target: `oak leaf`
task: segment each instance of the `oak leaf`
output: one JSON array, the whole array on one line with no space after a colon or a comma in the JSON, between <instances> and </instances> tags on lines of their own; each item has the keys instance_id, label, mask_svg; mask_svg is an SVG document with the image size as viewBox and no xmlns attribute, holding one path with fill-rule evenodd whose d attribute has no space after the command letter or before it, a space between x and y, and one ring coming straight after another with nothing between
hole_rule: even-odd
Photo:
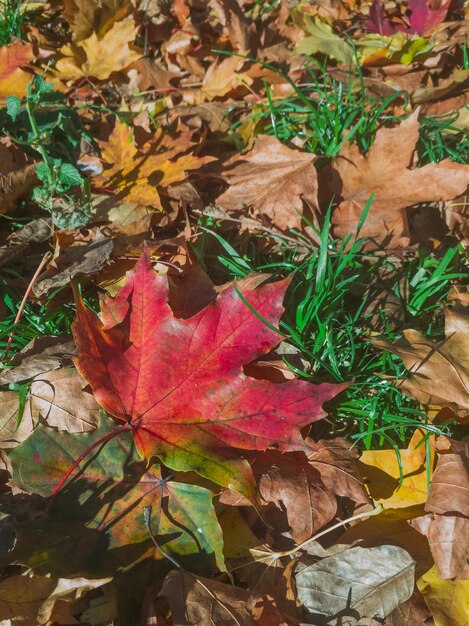
<instances>
[{"instance_id":1,"label":"oak leaf","mask_svg":"<svg viewBox=\"0 0 469 626\"><path fill-rule=\"evenodd\" d=\"M215 301L189 319L176 319L169 305L167 277L155 273L145 254L127 276L126 284L115 298L105 297L101 303L102 320L85 306L76 293L77 317L72 326L79 356L75 361L78 369L89 383L99 404L119 422L132 431L139 453L148 459L156 455L167 466L180 471L195 471L219 484L253 498L254 488L250 466L241 458L239 450L264 450L272 444L282 451L304 450L306 446L299 429L326 415L321 405L343 389L345 385L323 384L316 386L297 380L277 384L248 377L241 368L279 343L282 337L270 327L277 324L283 311L282 300L288 281L282 281L252 289L237 290L235 284L226 288Z\"/></svg>"},{"instance_id":2,"label":"oak leaf","mask_svg":"<svg viewBox=\"0 0 469 626\"><path fill-rule=\"evenodd\" d=\"M392 342L381 340L372 341L375 346L388 350L400 357L409 372L409 376L396 382L400 389L423 404L439 407L450 407L462 420L467 416L469 409L469 316L466 307L445 310L445 339L439 342L432 341L415 329L404 330L402 339Z\"/></svg>"},{"instance_id":3,"label":"oak leaf","mask_svg":"<svg viewBox=\"0 0 469 626\"><path fill-rule=\"evenodd\" d=\"M375 141L365 156L354 143L346 142L333 166L328 184L338 203L332 218L337 236L345 236L356 230L365 207L373 193L373 200L366 220L360 232L360 236L373 238L391 247L407 246L411 238L404 209L419 203L449 200L464 192L469 183L469 166L455 163L447 159L439 163L431 163L419 168L412 167L419 130L418 109L395 128L382 128L377 132Z\"/></svg>"},{"instance_id":4,"label":"oak leaf","mask_svg":"<svg viewBox=\"0 0 469 626\"><path fill-rule=\"evenodd\" d=\"M63 57L56 62L56 70L60 79L74 81L86 77L90 77L105 80L109 78L113 72L118 72L123 70L141 57L140 53L130 47L136 36L139 27L131 20L126 19L114 24L112 28L101 37L94 32L87 38L79 42L67 44L59 50Z\"/></svg>"},{"instance_id":5,"label":"oak leaf","mask_svg":"<svg viewBox=\"0 0 469 626\"><path fill-rule=\"evenodd\" d=\"M316 155L289 148L274 137L261 135L253 149L243 156L236 155L226 163L222 176L230 186L217 200L217 204L229 211L239 211L246 207L251 207L260 218L266 218L281 229L298 228L302 222L303 199L314 209L318 207L317 192L317 178L314 164Z\"/></svg>"}]
</instances>

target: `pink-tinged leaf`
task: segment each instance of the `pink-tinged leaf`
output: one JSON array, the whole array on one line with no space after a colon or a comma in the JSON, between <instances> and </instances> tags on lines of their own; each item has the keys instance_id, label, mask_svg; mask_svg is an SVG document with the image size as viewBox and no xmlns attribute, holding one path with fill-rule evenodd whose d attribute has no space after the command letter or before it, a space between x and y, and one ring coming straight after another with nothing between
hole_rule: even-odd
<instances>
[{"instance_id":1,"label":"pink-tinged leaf","mask_svg":"<svg viewBox=\"0 0 469 626\"><path fill-rule=\"evenodd\" d=\"M402 32L409 35L424 35L431 34L436 28L445 18L449 8L450 1L444 0L434 9L432 5L432 0L409 0L410 22L410 26L400 23L391 21L387 16L385 8L381 0L373 0L370 10L369 18L364 25L369 31L386 36L392 36L398 32Z\"/></svg>"},{"instance_id":2,"label":"pink-tinged leaf","mask_svg":"<svg viewBox=\"0 0 469 626\"><path fill-rule=\"evenodd\" d=\"M364 24L365 28L372 32L387 36L391 36L396 33L396 28L386 15L385 9L380 0L373 0L371 7L370 6L369 19Z\"/></svg>"},{"instance_id":3,"label":"pink-tinged leaf","mask_svg":"<svg viewBox=\"0 0 469 626\"><path fill-rule=\"evenodd\" d=\"M274 330L283 312L282 302L289 279L241 291L231 284L211 304L189 319L176 318L168 304L168 278L157 274L144 254L133 270L128 273L125 285L115 298L105 298L102 304L102 321L77 298L77 317L72 327L78 350L77 367L90 384L98 403L118 421L129 424L139 453L148 460L155 455L170 468L180 471L195 471L215 482L254 499L255 487L250 468L239 450L265 450L271 445L282 451L303 450L307 448L299 430L325 415L322 404L336 395L345 385L322 384L318 386L298 380L278 384L245 376L242 367L280 343L281 335Z\"/></svg>"},{"instance_id":4,"label":"pink-tinged leaf","mask_svg":"<svg viewBox=\"0 0 469 626\"><path fill-rule=\"evenodd\" d=\"M413 34L424 35L433 31L445 18L449 8L450 0L442 0L439 6L434 9L431 5L436 4L430 0L409 0L409 8L411 12L409 33Z\"/></svg>"}]
</instances>

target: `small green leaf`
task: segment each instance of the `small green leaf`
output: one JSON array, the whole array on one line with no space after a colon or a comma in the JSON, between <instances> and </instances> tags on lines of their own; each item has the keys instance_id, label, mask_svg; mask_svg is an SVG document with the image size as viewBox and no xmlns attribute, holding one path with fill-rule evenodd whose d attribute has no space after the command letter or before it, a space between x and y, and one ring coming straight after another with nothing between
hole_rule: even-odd
<instances>
[{"instance_id":1,"label":"small green leaf","mask_svg":"<svg viewBox=\"0 0 469 626\"><path fill-rule=\"evenodd\" d=\"M16 96L8 96L6 99L6 109L7 113L11 118L15 122L19 113L20 113L22 104L21 99Z\"/></svg>"},{"instance_id":2,"label":"small green leaf","mask_svg":"<svg viewBox=\"0 0 469 626\"><path fill-rule=\"evenodd\" d=\"M62 163L59 170L58 175L59 181L64 189L67 189L74 186L79 185L84 181L79 171L72 164L66 163Z\"/></svg>"},{"instance_id":3,"label":"small green leaf","mask_svg":"<svg viewBox=\"0 0 469 626\"><path fill-rule=\"evenodd\" d=\"M45 164L47 163L40 163L36 165L35 170L38 177L42 182L48 182L48 177L50 172L49 167Z\"/></svg>"}]
</instances>

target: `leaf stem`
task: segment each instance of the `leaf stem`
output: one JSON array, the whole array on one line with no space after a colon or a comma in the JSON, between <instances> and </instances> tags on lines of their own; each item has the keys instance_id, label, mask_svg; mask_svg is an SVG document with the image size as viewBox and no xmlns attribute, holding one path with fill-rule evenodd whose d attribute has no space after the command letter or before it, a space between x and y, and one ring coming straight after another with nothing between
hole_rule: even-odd
<instances>
[{"instance_id":1,"label":"leaf stem","mask_svg":"<svg viewBox=\"0 0 469 626\"><path fill-rule=\"evenodd\" d=\"M129 430L133 427L130 423L126 423L126 424L108 433L101 437L92 444L86 448L84 452L77 458L67 470L59 482L54 489L49 502L49 508L57 495L60 491L67 480L74 471L87 456L96 448L112 439L123 432Z\"/></svg>"},{"instance_id":2,"label":"leaf stem","mask_svg":"<svg viewBox=\"0 0 469 626\"><path fill-rule=\"evenodd\" d=\"M34 104L31 97L33 96L30 82L27 87L27 94L25 107L27 112L33 134L34 142L36 148L40 154L47 169L47 177L48 185L52 188L55 182L54 178L53 169L47 152L43 144L40 132L36 121Z\"/></svg>"}]
</instances>

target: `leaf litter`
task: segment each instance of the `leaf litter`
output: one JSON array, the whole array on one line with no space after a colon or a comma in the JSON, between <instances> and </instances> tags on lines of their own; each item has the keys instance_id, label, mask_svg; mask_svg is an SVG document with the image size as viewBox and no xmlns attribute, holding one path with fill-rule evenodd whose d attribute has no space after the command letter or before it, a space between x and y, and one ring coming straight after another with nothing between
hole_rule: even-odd
<instances>
[{"instance_id":1,"label":"leaf litter","mask_svg":"<svg viewBox=\"0 0 469 626\"><path fill-rule=\"evenodd\" d=\"M0 622L27 626L83 624L229 625L290 626L305 624L466 625L468 611L468 518L467 191L469 180L467 129L467 14L454 3L331 0L325 3L245 0L142 2L131 0L55 0L49 4L14 1L0 4L0 149L1 279L0 466Z\"/></svg>"}]
</instances>

